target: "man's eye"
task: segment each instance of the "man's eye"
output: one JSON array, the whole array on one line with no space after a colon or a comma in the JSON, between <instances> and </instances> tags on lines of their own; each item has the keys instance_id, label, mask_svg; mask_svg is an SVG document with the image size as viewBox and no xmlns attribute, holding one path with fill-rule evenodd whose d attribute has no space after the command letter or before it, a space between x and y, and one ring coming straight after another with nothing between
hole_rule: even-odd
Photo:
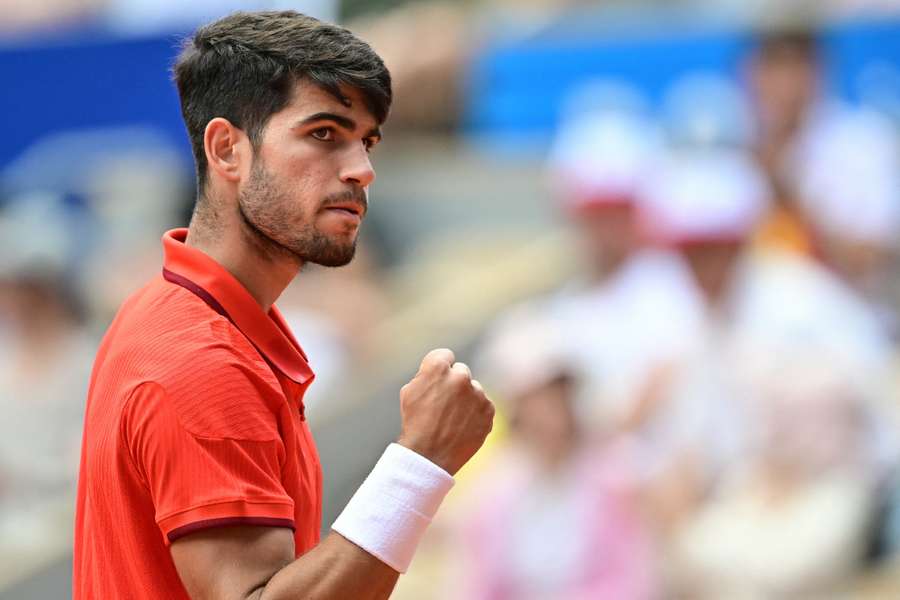
<instances>
[{"instance_id":1,"label":"man's eye","mask_svg":"<svg viewBox=\"0 0 900 600\"><path fill-rule=\"evenodd\" d=\"M329 128L320 128L311 132L311 135L316 139L323 141L333 141L333 131Z\"/></svg>"},{"instance_id":2,"label":"man's eye","mask_svg":"<svg viewBox=\"0 0 900 600\"><path fill-rule=\"evenodd\" d=\"M378 142L375 139L371 138L367 138L362 141L367 152L371 152Z\"/></svg>"}]
</instances>

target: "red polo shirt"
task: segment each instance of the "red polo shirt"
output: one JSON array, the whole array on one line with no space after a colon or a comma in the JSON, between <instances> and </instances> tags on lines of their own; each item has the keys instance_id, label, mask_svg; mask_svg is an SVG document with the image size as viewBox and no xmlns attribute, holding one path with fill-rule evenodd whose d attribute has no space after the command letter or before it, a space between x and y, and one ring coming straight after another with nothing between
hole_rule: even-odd
<instances>
[{"instance_id":1,"label":"red polo shirt","mask_svg":"<svg viewBox=\"0 0 900 600\"><path fill-rule=\"evenodd\" d=\"M266 315L246 289L228 272L207 255L184 244L186 229L168 231L163 238L165 260L163 272L124 303L102 342L96 358L88 396L78 489L74 557L74 599L188 598L167 549L173 540L201 529L238 523L293 528L297 557L318 544L321 516L321 469L314 443L303 415L302 396L314 377L304 354L275 306Z\"/></svg>"}]
</instances>

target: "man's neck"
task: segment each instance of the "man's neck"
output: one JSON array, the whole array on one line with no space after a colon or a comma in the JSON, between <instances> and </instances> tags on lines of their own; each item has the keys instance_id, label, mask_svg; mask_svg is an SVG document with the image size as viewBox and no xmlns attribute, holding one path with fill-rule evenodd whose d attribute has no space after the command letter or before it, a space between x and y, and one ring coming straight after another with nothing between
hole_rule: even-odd
<instances>
[{"instance_id":1,"label":"man's neck","mask_svg":"<svg viewBox=\"0 0 900 600\"><path fill-rule=\"evenodd\" d=\"M219 214L214 228L204 219L195 214L189 227L186 244L203 252L212 258L236 278L255 299L264 312L268 313L274 303L298 273L302 265L295 260L268 251L259 240L254 239L257 234L251 231L246 231L238 216Z\"/></svg>"}]
</instances>

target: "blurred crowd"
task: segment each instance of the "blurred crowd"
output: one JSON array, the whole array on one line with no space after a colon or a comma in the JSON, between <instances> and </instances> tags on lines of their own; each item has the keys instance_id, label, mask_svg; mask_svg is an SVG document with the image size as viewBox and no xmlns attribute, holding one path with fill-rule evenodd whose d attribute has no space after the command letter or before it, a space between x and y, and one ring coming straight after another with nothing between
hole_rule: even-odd
<instances>
[{"instance_id":1,"label":"blurred crowd","mask_svg":"<svg viewBox=\"0 0 900 600\"><path fill-rule=\"evenodd\" d=\"M638 8L667 8L676 7L706 11L715 10L750 18L763 18L788 9L799 9L825 16L839 16L895 13L900 7L896 0L740 0L571 0L465 0L458 2L442 0L195 0L188 4L167 0L6 0L0 19L0 32L15 34L31 31L43 31L100 24L128 34L189 29L204 21L233 10L294 9L330 21L341 19L382 15L398 7L442 4L451 9L473 10L488 15L489 19L522 25L541 23L564 12L587 7Z\"/></svg>"},{"instance_id":2,"label":"blurred crowd","mask_svg":"<svg viewBox=\"0 0 900 600\"><path fill-rule=\"evenodd\" d=\"M400 597L424 597L415 576L446 578L433 598L503 599L813 599L898 597L900 486L897 241L900 230L900 153L898 124L876 113L842 104L823 93L821 55L814 33L794 28L762 32L733 81L700 74L680 80L670 91L661 113L651 113L636 91L621 82L593 81L575 94L548 160L548 183L575 233L582 276L558 291L513 306L484 333L477 369L493 390L506 426L463 484L460 500L438 525L410 577L401 581Z\"/></svg>"},{"instance_id":3,"label":"blurred crowd","mask_svg":"<svg viewBox=\"0 0 900 600\"><path fill-rule=\"evenodd\" d=\"M695 73L675 82L659 107L623 80L586 81L572 92L544 164L546 198L567 226L578 275L551 293L528 298L504 310L473 342L472 367L498 404L498 421L487 448L465 471L394 597L402 600L771 599L900 598L900 259L900 113L884 114L829 97L823 82L824 59L815 33L800 27L762 32L732 77ZM69 132L37 142L0 173L0 587L70 546L71 515L88 375L99 339L122 299L159 271L161 232L186 223L193 203L192 173L174 147L151 129L136 126ZM376 209L354 264L336 271L309 267L278 302L318 373L307 400L312 422L347 394L348 373L366 372L413 332L384 320L435 281L453 279L435 265L404 273L395 253L403 230L426 226L379 223ZM396 123L444 135L458 124L458 87L474 40L469 14L446 2L428 3L359 22L396 75ZM256 3L195 2L176 12L154 0L15 2L0 18L0 31L103 16L133 34L189 26L227 8L261 7ZM589 2L498 1L470 2L494 29L533 27L549 14ZM835 0L826 4L833 15L860 9L897 10L896 2ZM765 14L776 2L683 2ZM446 257L452 262L478 256L482 246L455 238ZM322 0L299 7L327 19L345 12L337 1ZM416 323L435 324L458 301L454 299ZM272 1L265 9L298 4Z\"/></svg>"}]
</instances>

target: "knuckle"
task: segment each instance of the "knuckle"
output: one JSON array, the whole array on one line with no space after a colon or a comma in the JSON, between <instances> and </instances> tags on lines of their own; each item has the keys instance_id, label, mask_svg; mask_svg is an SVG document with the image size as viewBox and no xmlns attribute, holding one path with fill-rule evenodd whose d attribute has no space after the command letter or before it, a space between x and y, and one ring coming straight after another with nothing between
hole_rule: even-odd
<instances>
[{"instance_id":1,"label":"knuckle","mask_svg":"<svg viewBox=\"0 0 900 600\"><path fill-rule=\"evenodd\" d=\"M438 348L440 349L435 349L427 353L424 360L439 361L451 364L456 360L453 352L446 348Z\"/></svg>"},{"instance_id":2,"label":"knuckle","mask_svg":"<svg viewBox=\"0 0 900 600\"><path fill-rule=\"evenodd\" d=\"M450 368L448 364L445 362L437 360L429 360L423 364L423 371L426 375L435 376L439 376L448 372Z\"/></svg>"},{"instance_id":3,"label":"knuckle","mask_svg":"<svg viewBox=\"0 0 900 600\"><path fill-rule=\"evenodd\" d=\"M449 381L454 390L461 392L465 392L470 386L470 381L467 376L463 373L454 370L454 371L450 376Z\"/></svg>"},{"instance_id":4,"label":"knuckle","mask_svg":"<svg viewBox=\"0 0 900 600\"><path fill-rule=\"evenodd\" d=\"M452 368L454 371L464 375L471 380L471 371L469 367L465 363L461 362L457 362L453 364Z\"/></svg>"},{"instance_id":5,"label":"knuckle","mask_svg":"<svg viewBox=\"0 0 900 600\"><path fill-rule=\"evenodd\" d=\"M417 378L427 380L436 376L438 368L437 366L431 363L423 363L422 367L417 375Z\"/></svg>"},{"instance_id":6,"label":"knuckle","mask_svg":"<svg viewBox=\"0 0 900 600\"><path fill-rule=\"evenodd\" d=\"M400 405L402 407L407 407L411 405L413 396L414 395L410 394L405 388L401 390L399 395Z\"/></svg>"}]
</instances>

